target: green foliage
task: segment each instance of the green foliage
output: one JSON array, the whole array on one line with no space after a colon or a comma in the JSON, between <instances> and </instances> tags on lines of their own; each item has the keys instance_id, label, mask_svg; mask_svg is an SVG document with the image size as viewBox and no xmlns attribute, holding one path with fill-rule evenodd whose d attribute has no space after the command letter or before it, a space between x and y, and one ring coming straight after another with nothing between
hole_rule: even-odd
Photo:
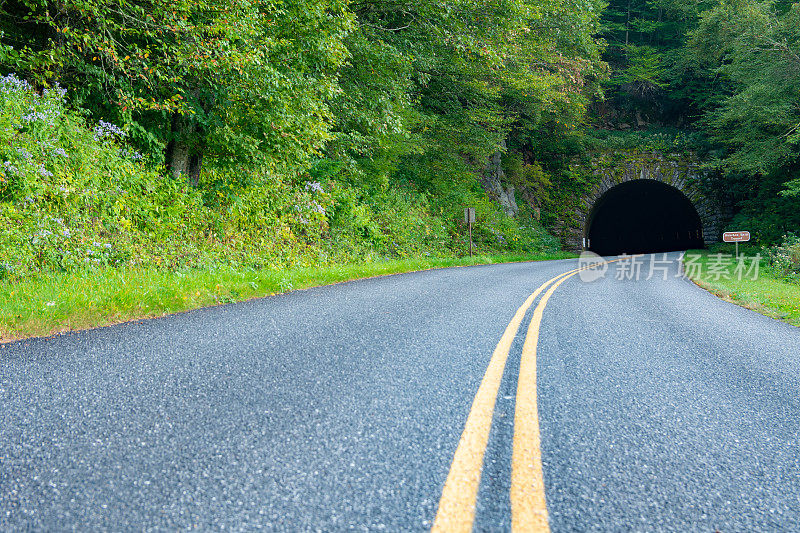
<instances>
[{"instance_id":1,"label":"green foliage","mask_svg":"<svg viewBox=\"0 0 800 533\"><path fill-rule=\"evenodd\" d=\"M612 124L625 123L641 126L655 123L677 125L692 118L697 112L696 102L707 89L710 82L692 68L684 48L686 33L696 27L700 13L714 3L709 1L665 0L611 0L603 15L603 35L609 44L603 57L610 64L612 71L608 85L611 106L605 105L598 106L599 121Z\"/></svg>"},{"instance_id":2,"label":"green foliage","mask_svg":"<svg viewBox=\"0 0 800 533\"><path fill-rule=\"evenodd\" d=\"M280 0L211 0L174 4L151 0L136 0L119 3L65 1L56 5L40 0L17 0L0 4L0 70L19 72L38 88L52 86L57 80L70 88L69 99L96 119L120 125L129 143L176 177L183 174L208 208L225 209L263 230L267 223L280 228L277 248L321 243L332 236L353 241L352 253L363 253L365 244L395 254L419 253L419 242L434 246L419 235L400 238L402 228L413 227L420 217L441 219L427 230L456 236L455 215L465 204L486 205L484 216L493 217L495 210L475 184L489 156L502 148L503 142L532 151L533 138L568 135L581 124L586 108L605 74L596 38L602 1L541 2L537 0L472 2L457 0L413 0L409 2L318 0L287 2ZM314 179L343 202L324 223L305 208L303 184ZM245 226L216 214L194 221L195 209L190 227L219 239ZM533 170L520 183L530 183L534 194L542 194L547 182L546 156L535 153L524 161ZM410 210L406 223L396 225L371 196ZM390 198L401 186L410 192L410 198ZM398 238L384 238L388 227Z\"/></svg>"},{"instance_id":3,"label":"green foliage","mask_svg":"<svg viewBox=\"0 0 800 533\"><path fill-rule=\"evenodd\" d=\"M125 131L105 121L90 127L85 118L66 106L66 91L57 87L40 94L13 74L0 79L0 162L0 277L24 278L45 271L81 272L110 267L162 268L179 271L225 264L233 268L282 268L375 259L460 255L466 251L465 229L457 224L456 209L449 199L439 196L435 202L410 181L402 187L379 183L370 186L336 178L344 166L331 160L319 159L306 175L287 177L268 166L235 168L226 165L210 166L194 188L182 179L174 179L127 145ZM553 247L547 235L538 228L525 228L503 215L478 188L474 178L448 188L462 201L481 204L481 219L494 223L499 238L478 240L481 252L539 251Z\"/></svg>"},{"instance_id":4,"label":"green foliage","mask_svg":"<svg viewBox=\"0 0 800 533\"><path fill-rule=\"evenodd\" d=\"M235 161L293 168L318 151L328 136L331 118L326 104L337 90L336 73L348 53L342 42L352 22L342 0L310 0L286 3L279 0L210 0L176 3L148 0L116 3L67 1L55 5L39 0L2 3L0 11L7 49L3 68L25 74L35 85L51 85L55 79L77 90L72 97L98 117L127 126L139 148L155 154L167 148L167 163L171 163L168 143L184 144L191 153Z\"/></svg>"},{"instance_id":5,"label":"green foliage","mask_svg":"<svg viewBox=\"0 0 800 533\"><path fill-rule=\"evenodd\" d=\"M625 86L632 92L641 97L646 97L650 94L666 87L667 83L664 79L666 68L663 64L663 59L657 48L651 46L627 44L622 47L627 60L626 69L618 71L610 81L621 86Z\"/></svg>"},{"instance_id":6,"label":"green foliage","mask_svg":"<svg viewBox=\"0 0 800 533\"><path fill-rule=\"evenodd\" d=\"M800 110L798 106L800 71L800 4L783 2L750 2L724 1L702 14L698 28L689 36L688 45L698 67L725 81L726 90L707 108L701 124L718 149L713 151L710 166L725 176L725 185L737 202L739 210L734 222L753 228L764 244L778 243L784 233L800 227L800 200L791 179L800 169L800 137L796 134L800 126Z\"/></svg>"},{"instance_id":7,"label":"green foliage","mask_svg":"<svg viewBox=\"0 0 800 533\"><path fill-rule=\"evenodd\" d=\"M786 183L786 190L780 192L784 196L800 196L800 179L796 179L798 180L793 180Z\"/></svg>"},{"instance_id":8,"label":"green foliage","mask_svg":"<svg viewBox=\"0 0 800 533\"><path fill-rule=\"evenodd\" d=\"M0 227L0 261L13 265L17 270L51 268L64 270L101 265L116 265L135 256L135 243L115 236L151 226L161 231L178 225L178 212L193 208L199 199L195 196L178 193L179 184L162 178L156 171L146 169L141 155L120 143L124 132L112 124L101 122L91 129L87 128L82 117L66 109L64 105L65 90L56 87L39 95L25 82L10 74L0 80L0 158L3 162L3 172L0 176L0 217L4 222Z\"/></svg>"},{"instance_id":9,"label":"green foliage","mask_svg":"<svg viewBox=\"0 0 800 533\"><path fill-rule=\"evenodd\" d=\"M596 78L602 75L598 47L593 35L601 5L596 2L543 3L539 2L449 2L417 0L405 3L367 1L352 5L357 25L345 41L352 55L339 80L343 91L333 104L337 118L334 140L328 144L328 158L344 162L349 178L378 184L409 180L429 193L446 194L448 180L458 189L462 179L475 180L475 173L481 173L487 159L509 135L523 139L549 121L563 129L573 128L580 122L590 94L596 90Z\"/></svg>"},{"instance_id":10,"label":"green foliage","mask_svg":"<svg viewBox=\"0 0 800 533\"><path fill-rule=\"evenodd\" d=\"M550 192L553 186L550 175L544 170L540 163L536 162L529 164L525 163L522 154L514 152L507 152L503 157L502 162L509 182L542 202L549 200Z\"/></svg>"},{"instance_id":11,"label":"green foliage","mask_svg":"<svg viewBox=\"0 0 800 533\"><path fill-rule=\"evenodd\" d=\"M727 175L723 183L739 202L738 211L728 227L738 229L747 228L757 237L760 243L767 245L778 243L786 232L796 231L800 226L800 197L788 195L782 195L785 185L784 181L778 174L764 178L739 174Z\"/></svg>"},{"instance_id":12,"label":"green foliage","mask_svg":"<svg viewBox=\"0 0 800 533\"><path fill-rule=\"evenodd\" d=\"M646 130L627 131L597 130L589 130L581 140L584 147L588 152L594 152L623 150L628 151L674 153L696 152L707 148L706 138L702 133L672 128L650 128Z\"/></svg>"},{"instance_id":13,"label":"green foliage","mask_svg":"<svg viewBox=\"0 0 800 533\"><path fill-rule=\"evenodd\" d=\"M723 2L716 8L703 15L701 25L692 37L691 44L700 59L711 69L730 80L734 92L717 108L709 111L705 119L708 128L716 141L729 149L719 163L725 168L754 175L766 175L780 168L797 167L800 142L800 109L797 105L800 68L800 4L795 4L784 14L777 13L772 2L759 3Z\"/></svg>"}]
</instances>

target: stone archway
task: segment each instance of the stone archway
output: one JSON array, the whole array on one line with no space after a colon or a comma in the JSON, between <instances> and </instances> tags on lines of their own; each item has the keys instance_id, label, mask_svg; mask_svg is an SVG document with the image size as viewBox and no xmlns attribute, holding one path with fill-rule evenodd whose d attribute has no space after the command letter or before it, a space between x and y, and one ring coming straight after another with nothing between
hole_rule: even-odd
<instances>
[{"instance_id":1,"label":"stone archway","mask_svg":"<svg viewBox=\"0 0 800 533\"><path fill-rule=\"evenodd\" d=\"M700 180L703 174L699 161L669 157L656 153L631 155L616 153L613 158L596 159L593 165L593 171L598 180L591 191L582 197L575 214L577 219L574 233L567 237L569 247L579 250L587 249L587 241L592 212L596 205L609 191L621 185L639 180L651 180L668 186L678 191L690 201L699 217L702 231L702 244L706 246L719 242L723 218L722 208L703 195L700 185Z\"/></svg>"}]
</instances>

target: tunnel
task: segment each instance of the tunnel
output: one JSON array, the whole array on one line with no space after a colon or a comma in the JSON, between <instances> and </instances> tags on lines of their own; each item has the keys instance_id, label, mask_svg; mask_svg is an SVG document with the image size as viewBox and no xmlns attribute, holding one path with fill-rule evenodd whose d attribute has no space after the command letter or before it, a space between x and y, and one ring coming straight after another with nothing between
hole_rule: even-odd
<instances>
[{"instance_id":1,"label":"tunnel","mask_svg":"<svg viewBox=\"0 0 800 533\"><path fill-rule=\"evenodd\" d=\"M654 180L635 180L618 185L610 189L596 201L588 218L586 232L588 249L600 255L613 255L664 252L704 247L702 222L692 202L678 189Z\"/></svg>"}]
</instances>

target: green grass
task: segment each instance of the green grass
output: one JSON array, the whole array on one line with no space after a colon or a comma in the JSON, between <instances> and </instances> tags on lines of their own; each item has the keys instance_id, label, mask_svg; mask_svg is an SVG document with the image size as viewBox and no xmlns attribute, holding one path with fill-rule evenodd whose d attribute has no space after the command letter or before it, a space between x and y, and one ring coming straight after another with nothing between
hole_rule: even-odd
<instances>
[{"instance_id":1,"label":"green grass","mask_svg":"<svg viewBox=\"0 0 800 533\"><path fill-rule=\"evenodd\" d=\"M485 256L471 258L422 258L282 270L236 270L225 267L214 269L177 272L155 269L111 268L79 273L43 273L34 278L0 282L0 342L108 325L136 319L156 317L197 308L239 301L355 279L436 268L498 263L571 258L574 254L561 252L552 254Z\"/></svg>"},{"instance_id":2,"label":"green grass","mask_svg":"<svg viewBox=\"0 0 800 533\"><path fill-rule=\"evenodd\" d=\"M698 263L702 268L693 274L689 269L687 272L696 284L722 298L770 317L783 320L795 326L800 326L800 285L777 279L771 275L769 269L764 267L763 260L757 279L745 276L740 279L734 272L735 266L731 265L726 268L719 279L708 270L711 263L718 262L710 252L694 250L686 254L700 254ZM750 258L746 263L750 265Z\"/></svg>"}]
</instances>

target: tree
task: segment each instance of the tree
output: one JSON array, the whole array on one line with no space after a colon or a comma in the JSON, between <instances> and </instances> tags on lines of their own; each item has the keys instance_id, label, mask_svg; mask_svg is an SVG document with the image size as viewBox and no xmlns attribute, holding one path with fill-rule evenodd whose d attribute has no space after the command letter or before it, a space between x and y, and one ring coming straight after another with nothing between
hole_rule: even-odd
<instances>
[{"instance_id":1,"label":"tree","mask_svg":"<svg viewBox=\"0 0 800 533\"><path fill-rule=\"evenodd\" d=\"M91 0L50 1L22 0L2 5L3 20L7 21L5 41L14 49L4 57L4 68L21 71L41 86L59 81L76 90L75 101L98 116L126 123L136 140L151 153L159 153L174 175L184 174L197 183L204 154L226 161L267 162L271 167L294 167L318 151L328 136L331 119L327 104L337 90L336 73L348 53L342 42L352 22L343 0L310 0L300 3L277 0L213 0L166 2L151 0L124 0L113 3Z\"/></svg>"},{"instance_id":2,"label":"tree","mask_svg":"<svg viewBox=\"0 0 800 533\"><path fill-rule=\"evenodd\" d=\"M609 44L603 57L613 69L608 84L608 94L621 120L635 121L638 126L645 126L651 122L680 125L697 117L709 91L709 81L704 74L694 69L684 47L687 33L697 26L700 14L716 2L707 0L611 0L603 15L603 35Z\"/></svg>"},{"instance_id":3,"label":"tree","mask_svg":"<svg viewBox=\"0 0 800 533\"><path fill-rule=\"evenodd\" d=\"M718 105L707 110L702 123L714 142L721 148L712 164L727 175L726 185L736 193L743 216L756 229L764 242L777 241L784 232L800 227L800 203L797 196L790 194L780 195L781 191L794 191L793 184L800 173L800 3L766 2L757 3L729 0L703 14L699 27L692 33L689 44L699 66L726 80L728 91L720 97Z\"/></svg>"}]
</instances>

